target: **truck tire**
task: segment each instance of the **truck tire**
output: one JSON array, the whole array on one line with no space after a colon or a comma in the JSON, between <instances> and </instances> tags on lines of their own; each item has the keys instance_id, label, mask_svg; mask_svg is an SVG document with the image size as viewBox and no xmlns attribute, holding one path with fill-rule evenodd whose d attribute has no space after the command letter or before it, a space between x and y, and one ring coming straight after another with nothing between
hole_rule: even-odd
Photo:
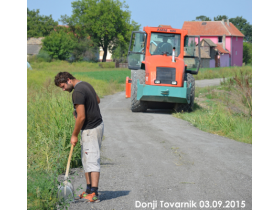
<instances>
[{"instance_id":1,"label":"truck tire","mask_svg":"<svg viewBox=\"0 0 280 210\"><path fill-rule=\"evenodd\" d=\"M137 100L137 80L139 79L140 84L145 84L145 70L140 70L141 69L137 70L131 70L132 85L131 86L131 108L132 112L143 112L147 110L147 103L148 102L144 101Z\"/></svg>"},{"instance_id":2,"label":"truck tire","mask_svg":"<svg viewBox=\"0 0 280 210\"><path fill-rule=\"evenodd\" d=\"M195 80L193 76L190 74L188 73L184 75L184 81L187 81L187 87L189 87L190 83L192 84L190 96L190 104L186 103L176 103L174 108L176 112L191 112L193 109L195 94Z\"/></svg>"}]
</instances>

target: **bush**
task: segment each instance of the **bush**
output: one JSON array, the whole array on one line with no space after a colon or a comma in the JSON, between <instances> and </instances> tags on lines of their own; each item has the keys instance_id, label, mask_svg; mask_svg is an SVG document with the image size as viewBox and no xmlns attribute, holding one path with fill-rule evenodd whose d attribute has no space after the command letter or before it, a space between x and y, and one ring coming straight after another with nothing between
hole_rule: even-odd
<instances>
[{"instance_id":1,"label":"bush","mask_svg":"<svg viewBox=\"0 0 280 210\"><path fill-rule=\"evenodd\" d=\"M45 50L51 57L52 58L56 59L65 60L69 58L70 56L70 54L74 48L75 44L75 39L73 34L71 33L67 33L61 30L62 31L57 32L55 31L51 32L51 34L44 39L42 40L43 44L43 50Z\"/></svg>"},{"instance_id":2,"label":"bush","mask_svg":"<svg viewBox=\"0 0 280 210\"><path fill-rule=\"evenodd\" d=\"M51 62L51 58L49 54L47 54L49 53L43 50L40 50L39 54L35 57L42 62L43 61L47 62Z\"/></svg>"},{"instance_id":3,"label":"bush","mask_svg":"<svg viewBox=\"0 0 280 210\"><path fill-rule=\"evenodd\" d=\"M252 43L247 42L243 42L243 63L248 64L252 64Z\"/></svg>"},{"instance_id":4,"label":"bush","mask_svg":"<svg viewBox=\"0 0 280 210\"><path fill-rule=\"evenodd\" d=\"M33 55L28 58L29 63L36 63L47 62L51 62L52 60L50 56L46 51L42 50L41 49L38 55Z\"/></svg>"}]
</instances>

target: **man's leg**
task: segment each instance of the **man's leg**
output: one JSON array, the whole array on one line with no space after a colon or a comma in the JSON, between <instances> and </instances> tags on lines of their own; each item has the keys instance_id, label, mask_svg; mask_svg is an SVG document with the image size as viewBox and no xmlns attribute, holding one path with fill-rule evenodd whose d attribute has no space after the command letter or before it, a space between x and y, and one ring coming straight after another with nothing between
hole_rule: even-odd
<instances>
[{"instance_id":1,"label":"man's leg","mask_svg":"<svg viewBox=\"0 0 280 210\"><path fill-rule=\"evenodd\" d=\"M86 181L88 186L90 183L91 187L98 187L99 181L100 172L86 172L85 175Z\"/></svg>"},{"instance_id":2,"label":"man's leg","mask_svg":"<svg viewBox=\"0 0 280 210\"><path fill-rule=\"evenodd\" d=\"M90 172L85 172L85 176L87 185L91 185L91 179Z\"/></svg>"},{"instance_id":3,"label":"man's leg","mask_svg":"<svg viewBox=\"0 0 280 210\"><path fill-rule=\"evenodd\" d=\"M99 181L100 172L91 172L91 187L98 187Z\"/></svg>"},{"instance_id":4,"label":"man's leg","mask_svg":"<svg viewBox=\"0 0 280 210\"><path fill-rule=\"evenodd\" d=\"M75 197L75 199L79 199L83 198L89 194L91 190L91 177L90 172L85 172L85 176L87 187L86 185L86 190L81 194ZM84 156L83 145L81 145L81 156L83 167L85 167L85 161Z\"/></svg>"},{"instance_id":5,"label":"man's leg","mask_svg":"<svg viewBox=\"0 0 280 210\"><path fill-rule=\"evenodd\" d=\"M98 188L100 173L100 153L102 137L103 137L104 124L102 123L97 127L93 129L88 131L88 137L86 137L86 139L83 143L85 148L84 151L86 153L85 166L85 171L89 171L88 175L88 180L90 180L91 186L91 192L88 196L84 197L91 202L98 202Z\"/></svg>"}]
</instances>

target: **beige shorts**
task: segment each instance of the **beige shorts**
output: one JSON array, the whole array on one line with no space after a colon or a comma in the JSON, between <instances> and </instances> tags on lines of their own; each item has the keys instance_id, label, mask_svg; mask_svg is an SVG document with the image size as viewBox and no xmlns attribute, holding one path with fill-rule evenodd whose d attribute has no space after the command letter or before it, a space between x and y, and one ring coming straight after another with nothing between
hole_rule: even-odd
<instances>
[{"instance_id":1,"label":"beige shorts","mask_svg":"<svg viewBox=\"0 0 280 210\"><path fill-rule=\"evenodd\" d=\"M100 153L101 145L104 129L104 125L103 121L100 125L95 128L81 131L81 154L82 164L85 172L100 172Z\"/></svg>"}]
</instances>

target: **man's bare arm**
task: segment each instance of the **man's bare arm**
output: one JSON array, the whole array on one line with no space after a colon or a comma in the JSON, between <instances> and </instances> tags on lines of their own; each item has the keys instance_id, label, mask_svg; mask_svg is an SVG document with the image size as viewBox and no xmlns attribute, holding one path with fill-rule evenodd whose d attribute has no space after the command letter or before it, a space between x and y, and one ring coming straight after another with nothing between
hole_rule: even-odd
<instances>
[{"instance_id":1,"label":"man's bare arm","mask_svg":"<svg viewBox=\"0 0 280 210\"><path fill-rule=\"evenodd\" d=\"M75 146L78 140L78 135L84 123L85 119L85 108L83 104L75 104L75 108L77 113L77 116L74 129L71 139L71 144Z\"/></svg>"},{"instance_id":2,"label":"man's bare arm","mask_svg":"<svg viewBox=\"0 0 280 210\"><path fill-rule=\"evenodd\" d=\"M100 103L100 99L97 94L96 92L96 96L98 104Z\"/></svg>"}]
</instances>

